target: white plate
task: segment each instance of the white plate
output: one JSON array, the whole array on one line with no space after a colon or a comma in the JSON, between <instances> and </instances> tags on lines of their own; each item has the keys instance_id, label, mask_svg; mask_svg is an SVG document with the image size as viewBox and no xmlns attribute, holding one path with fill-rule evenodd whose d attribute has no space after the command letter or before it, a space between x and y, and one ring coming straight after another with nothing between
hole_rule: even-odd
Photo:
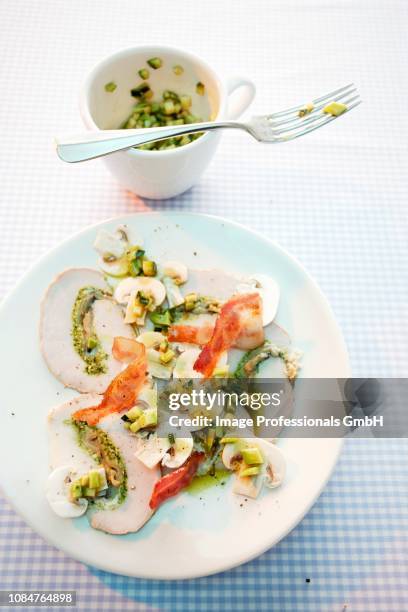
<instances>
[{"instance_id":1,"label":"white plate","mask_svg":"<svg viewBox=\"0 0 408 612\"><path fill-rule=\"evenodd\" d=\"M289 330L294 346L304 351L302 377L349 377L348 356L341 334L326 300L316 285L298 263L275 244L237 224L215 217L176 213L143 213L109 221L87 229L67 240L40 260L22 279L0 308L0 361L2 400L0 423L1 483L10 501L27 522L48 541L76 559L108 571L131 576L172 579L202 576L222 571L252 559L279 541L302 519L324 487L334 467L341 448L341 439L287 439L279 441L288 461L288 476L282 486L261 496L259 500L247 500L231 494L228 486L211 488L197 495L185 493L163 505L139 533L125 536L112 536L90 529L85 518L70 521L58 518L49 508L44 495L44 486L48 473L46 417L50 407L74 396L76 392L64 388L49 372L41 357L38 341L39 304L47 285L64 267L95 266L96 257L91 247L98 228L114 229L119 223L126 223L144 238L144 247L155 260L180 258L193 268L219 267L232 272L247 273L260 272L269 273L279 282L282 297L276 321Z\"/></svg>"}]
</instances>

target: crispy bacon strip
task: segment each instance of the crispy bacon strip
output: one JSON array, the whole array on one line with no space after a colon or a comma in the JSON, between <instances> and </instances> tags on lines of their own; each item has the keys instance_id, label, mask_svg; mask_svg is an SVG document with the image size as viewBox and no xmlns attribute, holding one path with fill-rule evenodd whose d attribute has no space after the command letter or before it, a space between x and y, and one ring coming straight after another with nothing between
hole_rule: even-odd
<instances>
[{"instance_id":1,"label":"crispy bacon strip","mask_svg":"<svg viewBox=\"0 0 408 612\"><path fill-rule=\"evenodd\" d=\"M102 418L110 414L130 409L134 406L139 392L145 381L147 369L147 362L146 353L144 345L134 340L126 338L119 337L114 339L113 350L114 357L120 361L129 363L126 369L114 378L106 390L100 404L96 406L76 411L73 415L73 419L79 421L85 421L88 425L93 426L97 424Z\"/></svg>"},{"instance_id":2,"label":"crispy bacon strip","mask_svg":"<svg viewBox=\"0 0 408 612\"><path fill-rule=\"evenodd\" d=\"M154 510L160 505L168 499L176 495L190 484L196 473L200 463L205 457L204 453L194 452L180 468L164 476L156 483L149 503L150 507Z\"/></svg>"},{"instance_id":3,"label":"crispy bacon strip","mask_svg":"<svg viewBox=\"0 0 408 612\"><path fill-rule=\"evenodd\" d=\"M258 293L242 294L233 297L227 302L223 306L217 319L212 337L202 350L194 365L194 369L202 374L207 378L211 376L222 353L232 347L240 339L244 336L247 328L249 332L246 339L245 348L258 346L264 341L264 335L262 325L262 300ZM244 344L240 342L241 346Z\"/></svg>"},{"instance_id":4,"label":"crispy bacon strip","mask_svg":"<svg viewBox=\"0 0 408 612\"><path fill-rule=\"evenodd\" d=\"M189 325L173 325L169 327L168 338L169 342L181 342L202 345L207 344L211 338L215 327L210 323L200 327Z\"/></svg>"}]
</instances>

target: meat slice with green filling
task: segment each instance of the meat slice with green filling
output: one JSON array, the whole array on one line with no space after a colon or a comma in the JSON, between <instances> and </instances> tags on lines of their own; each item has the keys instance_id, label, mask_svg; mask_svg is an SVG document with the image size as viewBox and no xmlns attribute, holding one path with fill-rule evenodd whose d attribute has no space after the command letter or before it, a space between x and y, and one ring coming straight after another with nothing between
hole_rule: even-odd
<instances>
[{"instance_id":1,"label":"meat slice with green filling","mask_svg":"<svg viewBox=\"0 0 408 612\"><path fill-rule=\"evenodd\" d=\"M66 270L55 278L47 290L41 306L40 333L41 349L45 360L51 372L65 385L81 392L91 392L102 393L123 367L112 355L112 344L115 336L134 338L133 328L124 322L123 312L118 304L113 300L102 274L95 270L84 268Z\"/></svg>"}]
</instances>

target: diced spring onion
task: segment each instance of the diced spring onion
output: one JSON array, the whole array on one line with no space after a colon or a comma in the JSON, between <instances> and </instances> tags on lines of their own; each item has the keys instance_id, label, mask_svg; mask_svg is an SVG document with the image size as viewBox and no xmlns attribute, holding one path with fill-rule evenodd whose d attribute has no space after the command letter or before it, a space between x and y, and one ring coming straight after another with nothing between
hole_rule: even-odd
<instances>
[{"instance_id":1,"label":"diced spring onion","mask_svg":"<svg viewBox=\"0 0 408 612\"><path fill-rule=\"evenodd\" d=\"M136 406L135 406L125 414L128 420L133 422L137 420L142 414L143 413L142 409Z\"/></svg>"},{"instance_id":2,"label":"diced spring onion","mask_svg":"<svg viewBox=\"0 0 408 612\"><path fill-rule=\"evenodd\" d=\"M101 486L102 485L100 473L96 471L91 471L89 474L89 488L98 490Z\"/></svg>"},{"instance_id":3,"label":"diced spring onion","mask_svg":"<svg viewBox=\"0 0 408 612\"><path fill-rule=\"evenodd\" d=\"M132 97L138 99L138 103L134 106L131 114L121 127L127 129L158 127L170 125L181 125L202 122L201 118L191 114L192 100L190 95L179 95L175 92L171 90L164 90L161 101L153 101L154 94L148 82L145 81L130 91ZM149 151L152 150L164 150L171 149L189 144L202 135L202 133L195 133L197 134L186 135L149 143L142 145L136 148ZM145 77L149 71L145 69L140 69L139 76ZM137 269L131 271L132 275L137 275ZM152 58L152 61L160 58Z\"/></svg>"},{"instance_id":4,"label":"diced spring onion","mask_svg":"<svg viewBox=\"0 0 408 612\"><path fill-rule=\"evenodd\" d=\"M72 483L70 489L70 493L71 497L75 500L80 498L83 494L82 486L81 486L80 482L76 481L77 482Z\"/></svg>"},{"instance_id":5,"label":"diced spring onion","mask_svg":"<svg viewBox=\"0 0 408 612\"><path fill-rule=\"evenodd\" d=\"M173 350L169 349L168 350L160 355L160 362L164 364L166 364L170 362L174 357L175 356L175 352Z\"/></svg>"},{"instance_id":6,"label":"diced spring onion","mask_svg":"<svg viewBox=\"0 0 408 612\"><path fill-rule=\"evenodd\" d=\"M203 96L205 93L205 86L202 82L198 82L196 85L196 90L197 94Z\"/></svg>"},{"instance_id":7,"label":"diced spring onion","mask_svg":"<svg viewBox=\"0 0 408 612\"><path fill-rule=\"evenodd\" d=\"M156 57L154 57L148 60L147 59L147 63L151 68L155 69L159 69L162 66L163 62L160 58Z\"/></svg>"},{"instance_id":8,"label":"diced spring onion","mask_svg":"<svg viewBox=\"0 0 408 612\"><path fill-rule=\"evenodd\" d=\"M163 313L158 312L154 312L150 313L149 317L151 321L155 326L160 327L166 327L170 326L172 322L169 310L168 310Z\"/></svg>"},{"instance_id":9,"label":"diced spring onion","mask_svg":"<svg viewBox=\"0 0 408 612\"><path fill-rule=\"evenodd\" d=\"M141 422L140 424L140 419L135 420L137 421L131 423L129 427L129 430L133 433L137 433L142 427Z\"/></svg>"},{"instance_id":10,"label":"diced spring onion","mask_svg":"<svg viewBox=\"0 0 408 612\"><path fill-rule=\"evenodd\" d=\"M314 107L315 106L311 103L309 103L307 104L299 110L298 115L301 118L309 114L313 111Z\"/></svg>"},{"instance_id":11,"label":"diced spring onion","mask_svg":"<svg viewBox=\"0 0 408 612\"><path fill-rule=\"evenodd\" d=\"M150 85L146 82L145 82L130 90L131 96L137 98L142 97L142 96L146 97L147 92L151 91L150 90Z\"/></svg>"},{"instance_id":12,"label":"diced spring onion","mask_svg":"<svg viewBox=\"0 0 408 612\"><path fill-rule=\"evenodd\" d=\"M163 110L166 115L174 114L175 112L175 105L173 100L169 99L166 99L163 105Z\"/></svg>"},{"instance_id":13,"label":"diced spring onion","mask_svg":"<svg viewBox=\"0 0 408 612\"><path fill-rule=\"evenodd\" d=\"M156 264L152 261L148 260L143 260L142 265L143 274L150 277L155 276L157 272L157 268Z\"/></svg>"},{"instance_id":14,"label":"diced spring onion","mask_svg":"<svg viewBox=\"0 0 408 612\"><path fill-rule=\"evenodd\" d=\"M144 80L146 80L149 78L150 74L149 70L145 68L143 68L138 71L139 76Z\"/></svg>"},{"instance_id":15,"label":"diced spring onion","mask_svg":"<svg viewBox=\"0 0 408 612\"><path fill-rule=\"evenodd\" d=\"M195 293L190 293L185 296L185 303L184 307L186 311L190 311L194 310L195 307L198 299L198 295Z\"/></svg>"},{"instance_id":16,"label":"diced spring onion","mask_svg":"<svg viewBox=\"0 0 408 612\"><path fill-rule=\"evenodd\" d=\"M191 96L186 95L182 95L180 98L180 100L181 108L184 110L188 110L191 106L192 105L192 101Z\"/></svg>"},{"instance_id":17,"label":"diced spring onion","mask_svg":"<svg viewBox=\"0 0 408 612\"><path fill-rule=\"evenodd\" d=\"M89 475L87 474L85 475L83 475L80 480L80 483L82 487L86 487L89 486Z\"/></svg>"},{"instance_id":18,"label":"diced spring onion","mask_svg":"<svg viewBox=\"0 0 408 612\"><path fill-rule=\"evenodd\" d=\"M241 452L243 458L246 464L250 466L253 465L259 465L264 463L264 460L260 451L257 447L251 447L247 448L243 448Z\"/></svg>"},{"instance_id":19,"label":"diced spring onion","mask_svg":"<svg viewBox=\"0 0 408 612\"><path fill-rule=\"evenodd\" d=\"M347 111L347 107L345 104L337 102L331 102L331 103L324 107L323 110L324 113L329 114L336 117Z\"/></svg>"},{"instance_id":20,"label":"diced spring onion","mask_svg":"<svg viewBox=\"0 0 408 612\"><path fill-rule=\"evenodd\" d=\"M90 497L92 498L96 496L96 490L93 488L89 487L85 487L83 490L83 496L86 497Z\"/></svg>"},{"instance_id":21,"label":"diced spring onion","mask_svg":"<svg viewBox=\"0 0 408 612\"><path fill-rule=\"evenodd\" d=\"M90 350L91 350L97 347L98 345L98 340L95 336L91 336L88 338L87 345L87 349Z\"/></svg>"},{"instance_id":22,"label":"diced spring onion","mask_svg":"<svg viewBox=\"0 0 408 612\"><path fill-rule=\"evenodd\" d=\"M106 83L104 88L106 92L110 92L111 93L115 91L117 87L117 85L113 82L108 82L110 83Z\"/></svg>"}]
</instances>

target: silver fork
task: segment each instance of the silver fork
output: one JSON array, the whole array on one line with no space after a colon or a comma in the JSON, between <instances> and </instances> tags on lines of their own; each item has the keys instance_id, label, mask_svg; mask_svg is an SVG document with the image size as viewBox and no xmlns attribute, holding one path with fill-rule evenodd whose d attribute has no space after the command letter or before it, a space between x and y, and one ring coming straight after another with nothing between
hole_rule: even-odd
<instances>
[{"instance_id":1,"label":"silver fork","mask_svg":"<svg viewBox=\"0 0 408 612\"><path fill-rule=\"evenodd\" d=\"M326 125L338 117L323 112L323 108L330 102L337 102L347 105L347 110L344 114L357 106L361 101L356 87L352 83L311 101L313 109L302 117L298 115L306 105L301 104L285 110L268 115L252 117L250 121L243 123L235 121L227 121L205 122L176 126L119 130L102 130L98 132L88 132L79 136L68 138L57 139L57 153L62 160L71 163L92 159L155 141L187 134L230 128L244 130L260 142L273 143L281 143L296 139Z\"/></svg>"}]
</instances>

